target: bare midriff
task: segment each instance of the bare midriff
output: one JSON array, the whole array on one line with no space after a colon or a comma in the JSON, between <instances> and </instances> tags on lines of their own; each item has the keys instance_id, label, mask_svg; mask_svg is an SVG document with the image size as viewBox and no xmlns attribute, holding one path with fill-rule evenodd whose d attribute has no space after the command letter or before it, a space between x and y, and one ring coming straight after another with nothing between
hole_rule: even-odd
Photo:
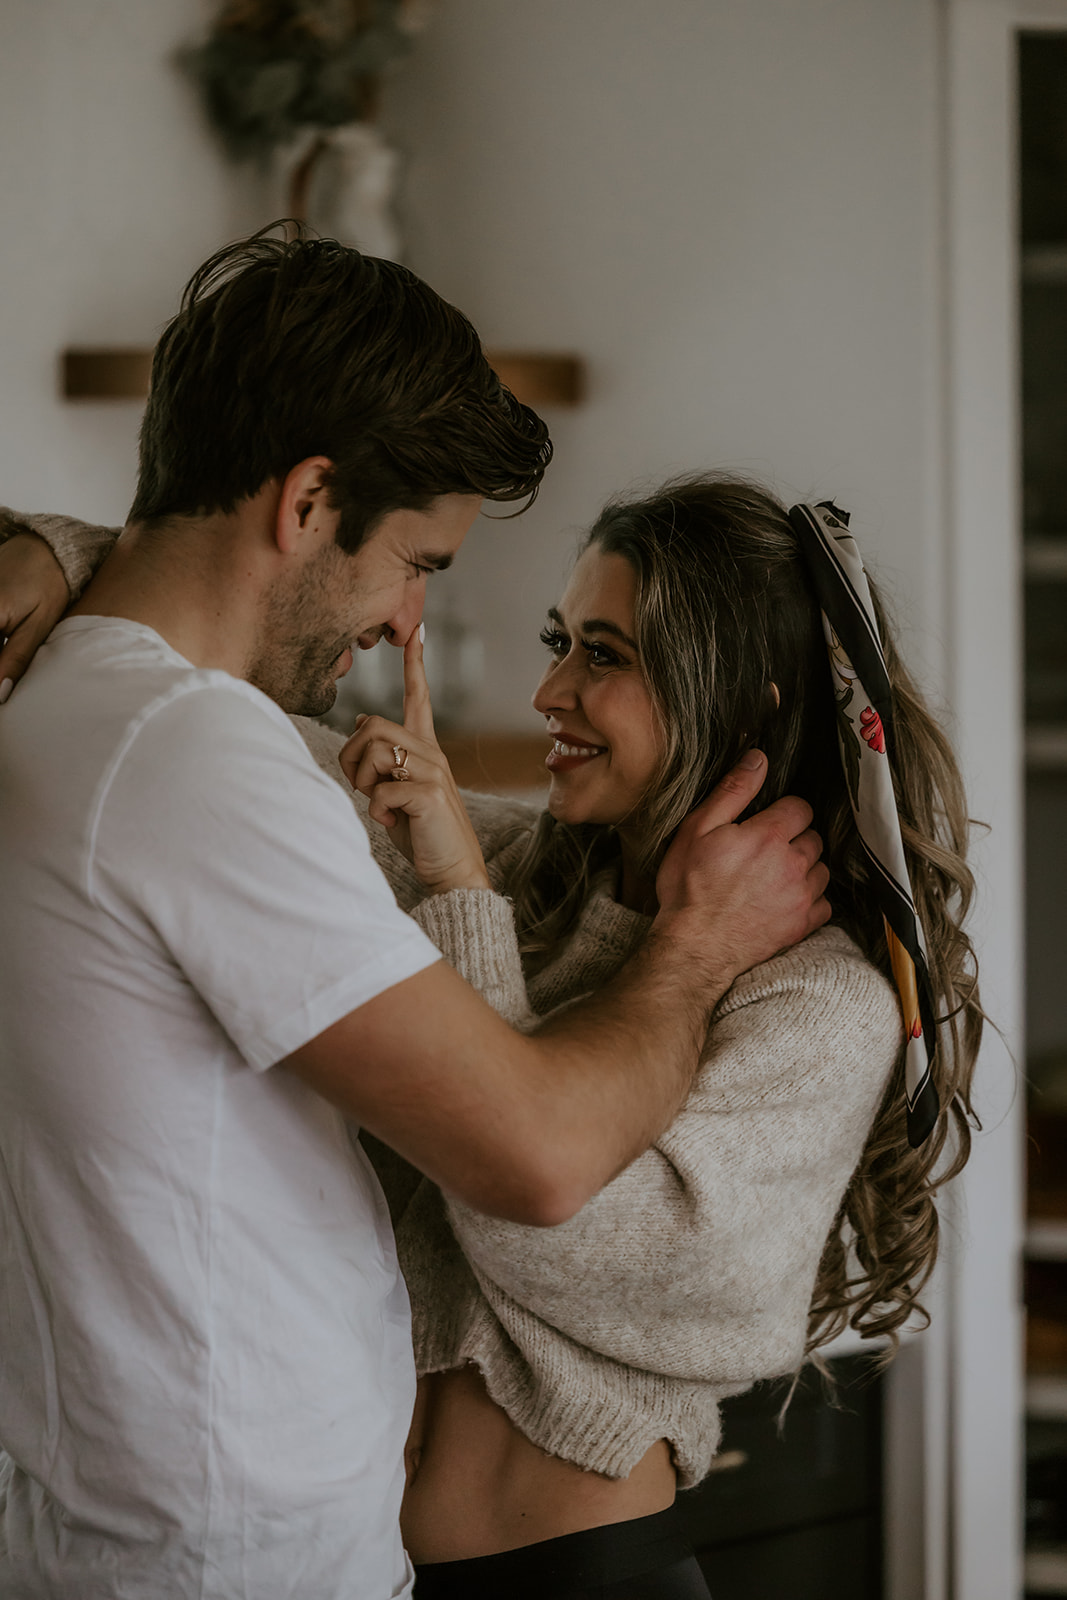
<instances>
[{"instance_id":1,"label":"bare midriff","mask_svg":"<svg viewBox=\"0 0 1067 1600\"><path fill-rule=\"evenodd\" d=\"M469 1366L421 1379L407 1453L407 1482L401 1519L405 1544L415 1564L467 1559L498 1553L570 1533L663 1511L673 1503L676 1484L669 1446L663 1439L651 1446L626 1479L612 1479L545 1453L523 1436L490 1398L477 1368Z\"/></svg>"}]
</instances>

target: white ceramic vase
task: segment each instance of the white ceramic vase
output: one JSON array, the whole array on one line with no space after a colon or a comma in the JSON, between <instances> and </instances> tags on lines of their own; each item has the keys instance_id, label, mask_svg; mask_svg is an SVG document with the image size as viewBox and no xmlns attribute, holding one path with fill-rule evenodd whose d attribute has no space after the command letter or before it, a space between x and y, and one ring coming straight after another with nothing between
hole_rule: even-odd
<instances>
[{"instance_id":1,"label":"white ceramic vase","mask_svg":"<svg viewBox=\"0 0 1067 1600\"><path fill-rule=\"evenodd\" d=\"M392 208L399 158L374 125L356 122L330 130L309 129L279 152L277 167L287 198L282 207L289 210L293 175L310 157L311 163L306 185L306 220L315 233L352 245L369 255L397 260L400 248L399 234Z\"/></svg>"}]
</instances>

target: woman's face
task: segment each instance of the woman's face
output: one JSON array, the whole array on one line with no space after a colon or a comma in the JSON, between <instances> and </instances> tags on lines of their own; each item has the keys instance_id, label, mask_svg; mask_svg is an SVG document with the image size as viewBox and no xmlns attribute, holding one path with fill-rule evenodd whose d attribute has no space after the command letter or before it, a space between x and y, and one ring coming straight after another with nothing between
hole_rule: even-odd
<instances>
[{"instance_id":1,"label":"woman's face","mask_svg":"<svg viewBox=\"0 0 1067 1600\"><path fill-rule=\"evenodd\" d=\"M629 824L629 833L640 833L641 802L661 769L666 744L641 667L634 638L636 575L626 558L605 552L593 544L580 557L558 608L552 608L542 637L552 658L534 695L533 706L547 718L547 729L556 741L545 763L552 777L547 809L559 820L568 823Z\"/></svg>"}]
</instances>

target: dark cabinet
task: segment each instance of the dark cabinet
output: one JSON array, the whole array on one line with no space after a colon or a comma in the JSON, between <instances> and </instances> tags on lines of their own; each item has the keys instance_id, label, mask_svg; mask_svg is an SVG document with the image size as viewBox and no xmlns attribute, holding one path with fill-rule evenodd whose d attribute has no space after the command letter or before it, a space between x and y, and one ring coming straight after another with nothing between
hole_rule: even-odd
<instances>
[{"instance_id":1,"label":"dark cabinet","mask_svg":"<svg viewBox=\"0 0 1067 1600\"><path fill-rule=\"evenodd\" d=\"M882 1381L868 1356L846 1356L833 1361L834 1386L829 1389L815 1369L807 1368L778 1424L789 1384L765 1384L723 1405L723 1441L717 1470L700 1486L678 1498L714 1600L882 1600Z\"/></svg>"}]
</instances>

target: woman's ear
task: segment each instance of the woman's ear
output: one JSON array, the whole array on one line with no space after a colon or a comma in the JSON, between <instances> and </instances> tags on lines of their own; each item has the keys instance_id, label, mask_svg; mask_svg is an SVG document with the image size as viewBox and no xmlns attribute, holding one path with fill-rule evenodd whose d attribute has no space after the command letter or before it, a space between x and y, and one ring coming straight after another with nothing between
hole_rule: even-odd
<instances>
[{"instance_id":1,"label":"woman's ear","mask_svg":"<svg viewBox=\"0 0 1067 1600\"><path fill-rule=\"evenodd\" d=\"M328 503L327 485L332 462L324 456L314 456L297 463L286 475L281 486L276 515L275 542L284 554L310 554L322 545L333 541L340 514Z\"/></svg>"},{"instance_id":2,"label":"woman's ear","mask_svg":"<svg viewBox=\"0 0 1067 1600\"><path fill-rule=\"evenodd\" d=\"M781 700L780 692L776 683L773 680L768 682L765 691L765 708L768 713L775 711L780 708Z\"/></svg>"}]
</instances>

